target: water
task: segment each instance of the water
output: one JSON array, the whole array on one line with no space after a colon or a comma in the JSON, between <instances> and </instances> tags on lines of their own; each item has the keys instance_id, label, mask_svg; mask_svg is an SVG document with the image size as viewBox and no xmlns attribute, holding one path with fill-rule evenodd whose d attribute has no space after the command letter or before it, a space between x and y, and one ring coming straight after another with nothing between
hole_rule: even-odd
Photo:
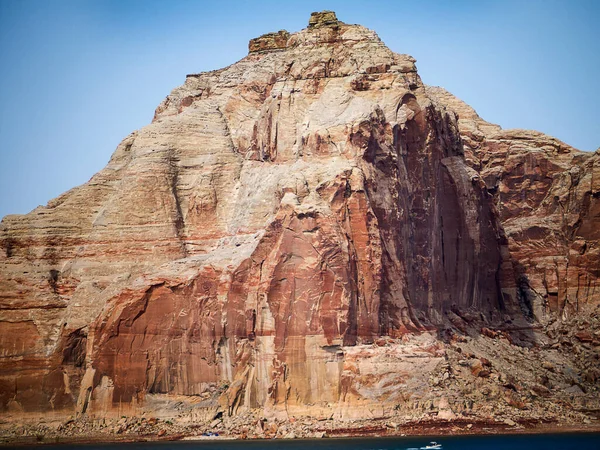
<instances>
[{"instance_id":1,"label":"water","mask_svg":"<svg viewBox=\"0 0 600 450\"><path fill-rule=\"evenodd\" d=\"M580 434L513 435L467 436L445 437L441 436L394 438L361 438L302 440L240 441L190 441L116 444L66 445L37 446L37 450L67 450L77 448L88 450L110 449L119 450L239 450L377 450L396 450L417 449L428 444L431 440L443 445L443 450L530 450L534 449L553 450L578 450L583 449L600 450L600 433L584 433Z\"/></svg>"}]
</instances>

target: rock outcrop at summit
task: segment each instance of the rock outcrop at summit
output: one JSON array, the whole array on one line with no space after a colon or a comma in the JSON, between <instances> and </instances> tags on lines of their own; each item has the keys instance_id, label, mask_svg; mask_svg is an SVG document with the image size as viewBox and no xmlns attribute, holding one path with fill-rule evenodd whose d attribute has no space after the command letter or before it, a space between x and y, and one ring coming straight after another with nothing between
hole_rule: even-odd
<instances>
[{"instance_id":1,"label":"rock outcrop at summit","mask_svg":"<svg viewBox=\"0 0 600 450\"><path fill-rule=\"evenodd\" d=\"M336 414L340 417L363 417L366 411L397 404L422 388L420 379L444 360L444 344L485 327L494 337L508 325L529 329L533 320L547 323L600 303L599 155L581 152L541 133L501 129L480 119L473 110L442 89L425 86L417 73L414 58L390 51L371 29L339 22L333 12L313 13L307 29L291 34L283 30L250 40L248 57L224 69L191 75L158 106L151 124L131 134L119 145L108 165L88 182L24 216L5 216L0 231L0 410L16 414L44 412L117 415L169 409L170 402L185 402L195 415L234 414L258 409L275 416ZM414 350L401 341L422 335L435 337ZM394 351L371 349L387 340L400 346ZM523 334L509 337L514 345L536 340Z\"/></svg>"}]
</instances>

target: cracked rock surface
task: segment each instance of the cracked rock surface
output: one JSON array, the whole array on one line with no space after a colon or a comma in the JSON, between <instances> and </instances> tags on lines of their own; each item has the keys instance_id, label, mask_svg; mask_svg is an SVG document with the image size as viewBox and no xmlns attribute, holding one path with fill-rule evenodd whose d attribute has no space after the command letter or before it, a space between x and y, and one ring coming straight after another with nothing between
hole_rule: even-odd
<instances>
[{"instance_id":1,"label":"cracked rock surface","mask_svg":"<svg viewBox=\"0 0 600 450\"><path fill-rule=\"evenodd\" d=\"M539 132L502 129L481 119L474 110L443 89L423 85L411 56L391 52L372 30L338 21L333 12L312 15L308 28L291 34L284 30L251 40L248 56L223 70L191 75L158 106L152 123L123 139L105 168L89 181L25 215L5 216L0 226L0 412L17 421L34 417L135 417L145 414L189 424L248 417L247 435L301 436L302 432L291 418L359 420L499 420L510 427L526 419L590 421L598 410L600 271L600 153L584 153ZM257 416L279 421L274 430L255 427Z\"/></svg>"}]
</instances>

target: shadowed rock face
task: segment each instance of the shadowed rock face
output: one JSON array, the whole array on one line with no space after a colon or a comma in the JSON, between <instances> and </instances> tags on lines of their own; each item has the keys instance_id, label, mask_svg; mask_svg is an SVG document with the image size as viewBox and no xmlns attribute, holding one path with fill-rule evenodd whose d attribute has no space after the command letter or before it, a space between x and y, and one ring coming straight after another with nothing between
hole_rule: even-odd
<instances>
[{"instance_id":1,"label":"shadowed rock face","mask_svg":"<svg viewBox=\"0 0 600 450\"><path fill-rule=\"evenodd\" d=\"M361 365L359 347L385 336L398 339L407 334L455 328L461 317L476 317L491 326L510 318L518 324L526 313L540 320L598 302L599 156L582 153L539 133L502 130L481 120L471 109L441 89L423 86L411 57L391 52L370 29L338 22L333 12L314 13L308 28L292 35L282 30L250 41L249 56L223 70L191 75L158 106L153 123L125 138L106 167L88 182L24 216L7 216L0 227L0 410L19 413L47 411L119 414L147 409L150 398L179 395L231 414L245 408L261 408L274 414L307 411L321 403L339 404L343 414L360 414L361 407L386 400L364 373L380 369Z\"/></svg>"},{"instance_id":2,"label":"shadowed rock face","mask_svg":"<svg viewBox=\"0 0 600 450\"><path fill-rule=\"evenodd\" d=\"M485 122L468 106L441 88L428 87L427 92L439 102L456 111L460 118L458 122L468 164L479 173L493 197L503 229L507 238L512 275L502 282L503 291L510 291L512 279L515 283L514 290L521 303L530 315L545 323L558 314L565 319L591 304L597 304L600 297L600 246L600 152L590 153L578 151L556 139L538 132L525 130L501 130L498 126Z\"/></svg>"}]
</instances>

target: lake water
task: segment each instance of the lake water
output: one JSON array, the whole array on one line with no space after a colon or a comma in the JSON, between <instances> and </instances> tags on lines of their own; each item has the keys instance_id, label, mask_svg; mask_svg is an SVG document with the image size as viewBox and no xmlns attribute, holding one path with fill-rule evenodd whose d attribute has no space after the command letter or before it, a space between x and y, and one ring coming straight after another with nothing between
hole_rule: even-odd
<instances>
[{"instance_id":1,"label":"lake water","mask_svg":"<svg viewBox=\"0 0 600 450\"><path fill-rule=\"evenodd\" d=\"M396 450L417 449L428 444L431 440L443 445L443 450L528 450L536 449L553 450L576 450L585 449L600 450L600 433L583 433L578 434L516 435L467 436L447 437L436 436L428 437L384 438L361 438L302 440L252 441L190 441L146 443L112 444L97 444L81 446L68 445L35 447L40 450L55 449L66 450L74 448L82 448L86 450L114 449L131 450L189 450L193 449L208 450L350 450Z\"/></svg>"}]
</instances>

